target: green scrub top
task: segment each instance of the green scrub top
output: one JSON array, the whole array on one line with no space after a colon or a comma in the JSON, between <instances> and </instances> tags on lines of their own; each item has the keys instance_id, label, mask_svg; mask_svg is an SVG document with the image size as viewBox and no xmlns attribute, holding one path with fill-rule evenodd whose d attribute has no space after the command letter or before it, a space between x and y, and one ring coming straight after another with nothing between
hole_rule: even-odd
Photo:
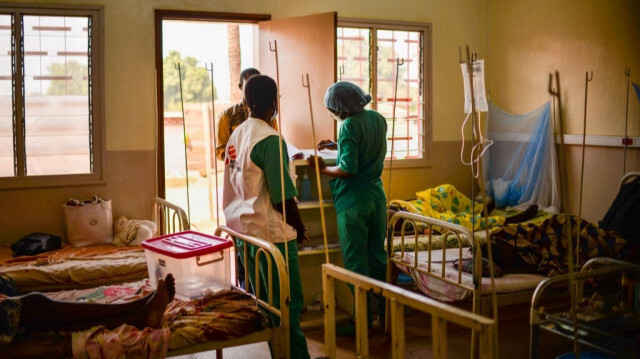
<instances>
[{"instance_id":1,"label":"green scrub top","mask_svg":"<svg viewBox=\"0 0 640 359\"><path fill-rule=\"evenodd\" d=\"M381 177L387 148L386 136L387 130L387 123L383 116L376 111L364 110L344 120L341 127L338 142L338 151L336 164L341 170L354 175L350 177L333 179L330 183L335 207L337 212L343 211L365 201L382 200L387 201L382 185Z\"/></svg>"},{"instance_id":2,"label":"green scrub top","mask_svg":"<svg viewBox=\"0 0 640 359\"><path fill-rule=\"evenodd\" d=\"M277 204L282 202L280 175L280 162L278 158L279 150L279 146L278 142L279 136L273 135L267 137L256 144L250 153L250 157L254 164L264 171L268 190L273 204ZM289 199L297 196L297 191L289 174L289 158L286 145L283 139L282 144L284 170L285 192L285 199Z\"/></svg>"}]
</instances>

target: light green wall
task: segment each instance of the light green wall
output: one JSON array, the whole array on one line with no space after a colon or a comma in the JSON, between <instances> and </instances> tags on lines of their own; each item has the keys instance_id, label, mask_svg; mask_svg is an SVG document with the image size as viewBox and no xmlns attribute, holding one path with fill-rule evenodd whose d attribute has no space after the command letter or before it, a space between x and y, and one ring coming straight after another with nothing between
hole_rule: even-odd
<instances>
[{"instance_id":1,"label":"light green wall","mask_svg":"<svg viewBox=\"0 0 640 359\"><path fill-rule=\"evenodd\" d=\"M24 210L34 217L43 219L39 230L60 232L60 205L69 196L95 193L118 198L114 211L145 219L147 205L153 196L152 181L156 174L152 162L140 169L139 157L153 162L155 145L155 78L154 9L180 9L184 10L271 14L274 19L334 11L340 16L430 23L432 27L433 113L433 166L427 169L394 169L392 198L409 198L418 190L446 182L455 184L467 193L470 188L469 172L459 164L459 129L463 119L463 89L458 57L458 47L466 45L487 61L487 87L493 100L507 111L521 113L533 109L549 98L546 91L549 72L560 70L569 133L581 133L584 99L584 75L586 70L594 70L589 103L589 133L610 135L623 133L625 87L624 68L629 67L636 82L640 81L640 2L636 0L449 0L407 0L391 1L369 0L329 0L321 1L299 0L195 0L181 1L159 0L106 0L62 1L42 1L54 4L103 4L105 17L105 83L106 147L113 166L108 165L107 186L36 190L2 190L0 208L9 208L21 199L39 198L46 200L47 206L41 200ZM590 173L606 173L612 179L605 183L586 180L587 193L601 193L603 187L610 189L605 196L590 196L594 200L585 204L591 220L599 219L611 201L620 168L615 168L616 175L611 175L611 151L593 153ZM6 218L8 223L23 223L9 228L1 240L8 242L34 228L18 210ZM638 107L632 98L630 134L640 135ZM137 177L120 178L133 170ZM135 195L124 194L136 188Z\"/></svg>"},{"instance_id":2,"label":"light green wall","mask_svg":"<svg viewBox=\"0 0 640 359\"><path fill-rule=\"evenodd\" d=\"M632 81L640 83L640 0L542 0L536 1L488 0L487 53L487 81L494 103L511 113L524 113L536 108L549 99L548 88L549 73L559 71L565 123L565 133L582 135L585 112L585 78L587 71L593 71L593 79L589 84L586 134L623 137L625 128L626 96L627 79L624 68L630 68ZM568 200L570 213L579 214L580 186L582 181L582 216L590 221L595 222L602 219L618 191L618 183L623 173L623 149L619 147L604 147L590 146L586 149L584 178L581 182L582 152L581 146L566 146L566 167L560 169L562 176L568 179L568 192L563 194ZM629 136L640 136L640 109L632 89L629 100ZM638 151L630 150L627 157L626 171L639 170Z\"/></svg>"},{"instance_id":3,"label":"light green wall","mask_svg":"<svg viewBox=\"0 0 640 359\"><path fill-rule=\"evenodd\" d=\"M593 71L593 81L589 83L587 114L587 133L594 135L624 135L627 81L623 70L630 67L632 80L640 83L640 1L634 0L546 0L536 1L488 0L488 71L487 82L494 102L511 113L524 113L537 107L550 98L547 90L549 72L559 71L567 124L566 133L582 134L583 128L585 93L585 76L587 71ZM637 136L640 132L640 119L636 97L630 97L630 133Z\"/></svg>"},{"instance_id":4,"label":"light green wall","mask_svg":"<svg viewBox=\"0 0 640 359\"><path fill-rule=\"evenodd\" d=\"M465 0L449 1L427 0L407 0L403 1L341 0L312 1L244 0L209 1L202 0L180 1L158 0L110 0L62 1L43 1L58 4L103 4L105 13L106 140L107 150L154 150L155 143L154 9L171 9L226 12L271 14L273 19L333 11L337 11L340 17L354 17L431 23L433 27L433 93L434 140L458 140L458 125L462 119L462 83L458 67L458 45L470 44L475 47L480 46L483 31L479 31L485 1Z\"/></svg>"}]
</instances>

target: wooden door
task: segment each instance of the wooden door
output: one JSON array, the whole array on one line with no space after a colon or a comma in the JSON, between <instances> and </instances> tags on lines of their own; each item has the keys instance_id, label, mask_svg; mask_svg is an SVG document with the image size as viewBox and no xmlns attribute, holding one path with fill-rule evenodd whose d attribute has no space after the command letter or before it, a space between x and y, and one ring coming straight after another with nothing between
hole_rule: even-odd
<instances>
[{"instance_id":1,"label":"wooden door","mask_svg":"<svg viewBox=\"0 0 640 359\"><path fill-rule=\"evenodd\" d=\"M336 80L336 35L337 13L333 12L299 17L259 22L259 71L276 79L276 64L275 53L271 51L277 42L279 76L280 106L283 138L300 149L309 149L314 147L311 126L308 91L302 85L303 75L308 73L311 87L311 97L317 142L326 139L335 139L335 121L329 116L323 100L326 89Z\"/></svg>"}]
</instances>

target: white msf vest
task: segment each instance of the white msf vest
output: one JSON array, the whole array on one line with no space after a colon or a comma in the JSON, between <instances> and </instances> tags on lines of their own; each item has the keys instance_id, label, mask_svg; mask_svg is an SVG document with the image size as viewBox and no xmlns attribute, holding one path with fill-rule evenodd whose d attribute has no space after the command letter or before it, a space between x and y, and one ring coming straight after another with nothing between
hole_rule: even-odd
<instances>
[{"instance_id":1,"label":"white msf vest","mask_svg":"<svg viewBox=\"0 0 640 359\"><path fill-rule=\"evenodd\" d=\"M286 242L283 233L283 216L273 208L271 200L263 170L254 164L250 157L251 151L257 143L269 136L274 135L278 136L278 132L261 119L249 118L234 130L229 139L226 147L224 177L223 208L227 226L235 231L263 239L273 243ZM286 224L286 240L296 239L296 230ZM273 156L279 156L278 152Z\"/></svg>"}]
</instances>

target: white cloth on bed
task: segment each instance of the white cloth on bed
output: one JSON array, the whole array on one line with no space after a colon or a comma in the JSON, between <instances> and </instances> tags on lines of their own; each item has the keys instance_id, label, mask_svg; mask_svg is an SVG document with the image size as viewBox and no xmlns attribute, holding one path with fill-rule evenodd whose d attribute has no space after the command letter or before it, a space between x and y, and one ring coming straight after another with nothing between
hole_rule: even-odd
<instances>
[{"instance_id":1,"label":"white cloth on bed","mask_svg":"<svg viewBox=\"0 0 640 359\"><path fill-rule=\"evenodd\" d=\"M412 276L418 287L425 294L440 301L451 302L462 300L471 296L473 292L442 280L409 268L399 264L395 264L398 268ZM511 293L535 288L546 277L538 274L509 274L495 278L496 293ZM445 278L458 282L458 269L453 267L453 262L459 258L459 248L447 248L445 256ZM443 250L432 250L431 265L430 273L442 276L442 264ZM428 251L419 251L418 256L418 267L428 270ZM473 275L462 271L460 283L469 287L473 287ZM487 294L491 292L491 282L489 277L482 277L481 294ZM412 266L415 262L415 252L405 252L402 261ZM471 259L471 254L467 248L463 248L462 259ZM396 258L400 258L400 253L395 253Z\"/></svg>"}]
</instances>

